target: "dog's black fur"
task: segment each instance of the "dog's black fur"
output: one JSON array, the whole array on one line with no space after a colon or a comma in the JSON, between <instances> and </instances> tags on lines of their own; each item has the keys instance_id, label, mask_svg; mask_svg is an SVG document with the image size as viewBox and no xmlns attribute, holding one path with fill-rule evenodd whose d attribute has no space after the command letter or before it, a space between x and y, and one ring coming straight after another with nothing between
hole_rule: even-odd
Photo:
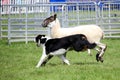
<instances>
[{"instance_id":1,"label":"dog's black fur","mask_svg":"<svg viewBox=\"0 0 120 80\"><path fill-rule=\"evenodd\" d=\"M83 51L87 49L92 49L96 47L96 44L94 43L90 44L92 43L89 43L85 35L81 34L75 34L77 35L66 36L68 37L59 38L51 39L47 40L47 38L42 38L40 37L45 37L45 35L39 35L36 37L36 41L38 44L39 39L41 44L45 44L47 53L45 54L50 54L48 53L53 52L61 48L68 50L66 49L71 48L75 50L76 51Z\"/></svg>"},{"instance_id":2,"label":"dog's black fur","mask_svg":"<svg viewBox=\"0 0 120 80\"><path fill-rule=\"evenodd\" d=\"M44 36L46 35L39 35L36 37L36 41L37 45L42 44L44 44L46 53L47 56L49 54L50 56L51 51L53 53L58 50L61 49L65 49L66 52L62 54L64 54L68 51L67 50L71 49L70 50L72 49L76 51L85 51L87 49L92 49L96 47L96 44L94 43L89 43L85 35L81 34L74 34L76 35L72 35L60 38L50 39L46 40L48 39ZM43 62L43 64L45 63L47 62Z\"/></svg>"}]
</instances>

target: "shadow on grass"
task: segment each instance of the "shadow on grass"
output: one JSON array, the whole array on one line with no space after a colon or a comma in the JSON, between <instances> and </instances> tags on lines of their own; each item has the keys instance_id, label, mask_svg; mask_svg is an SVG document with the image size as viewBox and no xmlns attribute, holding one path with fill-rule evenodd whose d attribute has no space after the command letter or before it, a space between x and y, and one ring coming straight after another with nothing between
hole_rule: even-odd
<instances>
[{"instance_id":1,"label":"shadow on grass","mask_svg":"<svg viewBox=\"0 0 120 80\"><path fill-rule=\"evenodd\" d=\"M61 64L49 63L45 65L49 65L49 66L56 66ZM62 65L62 64L61 65Z\"/></svg>"},{"instance_id":2,"label":"shadow on grass","mask_svg":"<svg viewBox=\"0 0 120 80\"><path fill-rule=\"evenodd\" d=\"M100 63L98 62L78 62L74 63L71 63L71 65L96 65ZM63 63L58 64L60 63L56 64L58 63L49 63L44 66L45 67L46 65L53 66L64 65L62 66L66 65L67 67L67 64Z\"/></svg>"},{"instance_id":3,"label":"shadow on grass","mask_svg":"<svg viewBox=\"0 0 120 80\"><path fill-rule=\"evenodd\" d=\"M81 62L76 62L78 63L74 63L72 64L79 65L95 65L99 63L100 62L83 62L85 63Z\"/></svg>"}]
</instances>

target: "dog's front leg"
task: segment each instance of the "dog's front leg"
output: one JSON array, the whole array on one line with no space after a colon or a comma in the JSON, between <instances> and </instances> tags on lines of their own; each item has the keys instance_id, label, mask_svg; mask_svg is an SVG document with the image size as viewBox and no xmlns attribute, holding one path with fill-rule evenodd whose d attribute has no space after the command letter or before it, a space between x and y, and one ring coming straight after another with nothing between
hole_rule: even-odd
<instances>
[{"instance_id":1,"label":"dog's front leg","mask_svg":"<svg viewBox=\"0 0 120 80\"><path fill-rule=\"evenodd\" d=\"M36 67L39 68L41 65L42 67L43 62L45 61L47 57L45 47L43 45L43 52L41 57Z\"/></svg>"},{"instance_id":2,"label":"dog's front leg","mask_svg":"<svg viewBox=\"0 0 120 80\"><path fill-rule=\"evenodd\" d=\"M46 54L42 54L42 55L36 67L39 68L41 65L42 67L43 62L46 60L47 56Z\"/></svg>"}]
</instances>

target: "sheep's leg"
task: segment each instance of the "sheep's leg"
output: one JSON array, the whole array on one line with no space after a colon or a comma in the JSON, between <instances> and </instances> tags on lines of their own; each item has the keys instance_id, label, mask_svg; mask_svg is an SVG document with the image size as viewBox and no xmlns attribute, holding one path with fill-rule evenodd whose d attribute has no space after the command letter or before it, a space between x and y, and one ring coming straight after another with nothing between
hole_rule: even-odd
<instances>
[{"instance_id":1,"label":"sheep's leg","mask_svg":"<svg viewBox=\"0 0 120 80\"><path fill-rule=\"evenodd\" d=\"M95 43L98 44L96 45L100 47L100 49L99 51L96 47L96 49L98 52L96 55L97 62L98 61L104 62L103 61L103 59L102 58L107 47L105 44L99 42Z\"/></svg>"},{"instance_id":2,"label":"sheep's leg","mask_svg":"<svg viewBox=\"0 0 120 80\"><path fill-rule=\"evenodd\" d=\"M97 48L94 49L99 52L96 54L96 60L99 61L103 62L103 61L102 57L99 57L100 52L101 50Z\"/></svg>"},{"instance_id":3,"label":"sheep's leg","mask_svg":"<svg viewBox=\"0 0 120 80\"><path fill-rule=\"evenodd\" d=\"M102 57L103 56L105 51L107 47L106 45L101 43L97 43L97 44L100 48L100 49L99 53L100 51L99 57Z\"/></svg>"},{"instance_id":4,"label":"sheep's leg","mask_svg":"<svg viewBox=\"0 0 120 80\"><path fill-rule=\"evenodd\" d=\"M67 58L63 56L65 55L60 55L59 58L61 58L63 62L67 64L68 65L70 65L69 61L66 59Z\"/></svg>"},{"instance_id":5,"label":"sheep's leg","mask_svg":"<svg viewBox=\"0 0 120 80\"><path fill-rule=\"evenodd\" d=\"M96 48L94 49L99 52L100 52L100 49Z\"/></svg>"}]
</instances>

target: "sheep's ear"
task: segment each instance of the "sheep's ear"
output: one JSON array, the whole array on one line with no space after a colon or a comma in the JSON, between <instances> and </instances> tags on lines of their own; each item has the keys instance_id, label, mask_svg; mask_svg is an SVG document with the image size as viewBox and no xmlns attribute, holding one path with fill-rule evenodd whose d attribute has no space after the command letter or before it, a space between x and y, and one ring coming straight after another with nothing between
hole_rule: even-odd
<instances>
[{"instance_id":1,"label":"sheep's ear","mask_svg":"<svg viewBox=\"0 0 120 80\"><path fill-rule=\"evenodd\" d=\"M57 14L54 14L54 21L57 17Z\"/></svg>"}]
</instances>

